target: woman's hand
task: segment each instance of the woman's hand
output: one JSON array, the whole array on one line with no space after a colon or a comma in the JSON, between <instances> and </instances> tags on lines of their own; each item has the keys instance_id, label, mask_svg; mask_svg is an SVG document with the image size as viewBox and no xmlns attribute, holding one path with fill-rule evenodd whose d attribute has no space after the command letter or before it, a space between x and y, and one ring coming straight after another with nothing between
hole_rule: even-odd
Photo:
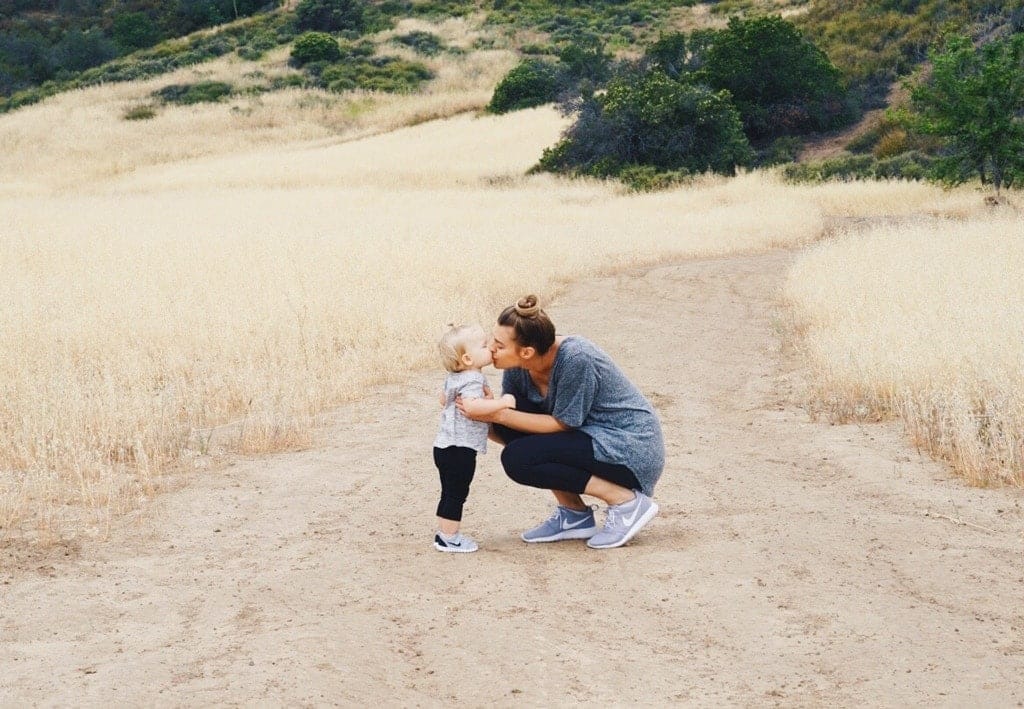
<instances>
[{"instance_id":1,"label":"woman's hand","mask_svg":"<svg viewBox=\"0 0 1024 709\"><path fill-rule=\"evenodd\" d=\"M472 420L493 423L498 422L502 413L506 409L514 407L514 397L506 395L498 399L488 398L475 398L465 399L457 396L455 400L456 407L463 415Z\"/></svg>"}]
</instances>

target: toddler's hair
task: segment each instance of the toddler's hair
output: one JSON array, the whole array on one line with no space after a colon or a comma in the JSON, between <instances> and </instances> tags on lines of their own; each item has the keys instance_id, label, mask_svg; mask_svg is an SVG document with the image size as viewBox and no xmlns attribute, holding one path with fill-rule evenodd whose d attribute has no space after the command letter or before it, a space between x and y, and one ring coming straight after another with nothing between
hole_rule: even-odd
<instances>
[{"instance_id":1,"label":"toddler's hair","mask_svg":"<svg viewBox=\"0 0 1024 709\"><path fill-rule=\"evenodd\" d=\"M442 336L438 344L441 360L445 369L451 373L462 371L465 367L461 359L473 341L484 337L484 332L482 327L478 325L457 325L449 324L446 331Z\"/></svg>"}]
</instances>

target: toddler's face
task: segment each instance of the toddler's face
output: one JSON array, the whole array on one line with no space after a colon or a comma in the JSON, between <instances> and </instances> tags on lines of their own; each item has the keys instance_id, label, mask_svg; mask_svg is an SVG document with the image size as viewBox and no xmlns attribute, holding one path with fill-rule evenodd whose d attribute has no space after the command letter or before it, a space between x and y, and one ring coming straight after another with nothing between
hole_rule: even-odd
<instances>
[{"instance_id":1,"label":"toddler's face","mask_svg":"<svg viewBox=\"0 0 1024 709\"><path fill-rule=\"evenodd\" d=\"M492 364L493 360L492 355L487 338L483 335L478 343L475 339L467 348L465 355L469 357L472 363L470 366L475 369L479 369L485 366Z\"/></svg>"}]
</instances>

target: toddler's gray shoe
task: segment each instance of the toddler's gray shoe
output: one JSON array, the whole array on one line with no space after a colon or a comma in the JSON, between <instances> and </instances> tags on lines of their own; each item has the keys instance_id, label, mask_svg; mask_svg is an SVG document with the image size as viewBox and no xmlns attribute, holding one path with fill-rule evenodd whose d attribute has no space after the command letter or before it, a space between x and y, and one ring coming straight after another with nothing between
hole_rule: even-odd
<instances>
[{"instance_id":1,"label":"toddler's gray shoe","mask_svg":"<svg viewBox=\"0 0 1024 709\"><path fill-rule=\"evenodd\" d=\"M536 527L522 533L521 537L523 541L531 543L548 542L576 539L588 539L598 532L592 508L583 511L578 511L558 505L551 516L544 522Z\"/></svg>"},{"instance_id":2,"label":"toddler's gray shoe","mask_svg":"<svg viewBox=\"0 0 1024 709\"><path fill-rule=\"evenodd\" d=\"M437 551L457 553L463 553L474 552L478 550L478 544L470 537L461 533L456 536L447 540L439 533L435 533L434 546Z\"/></svg>"},{"instance_id":3,"label":"toddler's gray shoe","mask_svg":"<svg viewBox=\"0 0 1024 709\"><path fill-rule=\"evenodd\" d=\"M598 549L612 548L624 545L638 533L657 513L659 509L658 505L649 497L637 490L635 499L618 505L610 505L607 509L607 516L603 529L587 541L588 547Z\"/></svg>"}]
</instances>

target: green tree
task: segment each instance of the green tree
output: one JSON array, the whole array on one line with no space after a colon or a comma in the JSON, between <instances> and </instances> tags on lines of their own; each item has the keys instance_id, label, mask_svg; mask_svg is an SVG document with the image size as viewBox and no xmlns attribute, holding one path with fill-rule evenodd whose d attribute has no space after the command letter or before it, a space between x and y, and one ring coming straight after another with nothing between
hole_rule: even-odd
<instances>
[{"instance_id":1,"label":"green tree","mask_svg":"<svg viewBox=\"0 0 1024 709\"><path fill-rule=\"evenodd\" d=\"M527 59L512 69L498 84L487 107L488 112L499 114L542 105L556 100L559 86L559 77L556 68L550 63L537 59Z\"/></svg>"},{"instance_id":2,"label":"green tree","mask_svg":"<svg viewBox=\"0 0 1024 709\"><path fill-rule=\"evenodd\" d=\"M726 29L715 32L693 78L717 89L727 89L742 118L746 133L751 140L767 141L783 135L793 135L838 127L850 118L845 104L846 93L837 70L822 51L804 37L793 24L777 16L748 19L731 18Z\"/></svg>"},{"instance_id":3,"label":"green tree","mask_svg":"<svg viewBox=\"0 0 1024 709\"><path fill-rule=\"evenodd\" d=\"M311 31L303 33L295 40L291 53L292 63L297 66L301 66L311 62L328 62L335 61L341 58L341 50L337 40L328 33Z\"/></svg>"},{"instance_id":4,"label":"green tree","mask_svg":"<svg viewBox=\"0 0 1024 709\"><path fill-rule=\"evenodd\" d=\"M946 183L957 184L978 176L984 184L992 183L997 193L1004 186L1010 186L1017 176L1024 172L1024 60L1024 35L1017 34L1007 39L995 40L976 48L966 36L951 36L942 47L930 51L931 75L912 88L911 99L916 115L912 117L915 127L923 133L938 136L945 140L945 148L935 161L933 174Z\"/></svg>"},{"instance_id":5,"label":"green tree","mask_svg":"<svg viewBox=\"0 0 1024 709\"><path fill-rule=\"evenodd\" d=\"M637 76L623 75L611 80L606 92L584 101L577 120L559 144L545 152L540 164L541 169L558 172L572 172L601 176L614 176L634 166L649 166L661 171L680 171L693 174L709 171L730 175L734 174L737 166L748 164L752 157L751 148L743 132L739 116L726 91L715 91L703 86L678 82L659 70Z\"/></svg>"},{"instance_id":6,"label":"green tree","mask_svg":"<svg viewBox=\"0 0 1024 709\"><path fill-rule=\"evenodd\" d=\"M112 33L114 41L122 48L127 51L133 51L151 46L160 40L160 33L158 28L146 13L140 12L131 12L118 15L114 18L112 26Z\"/></svg>"},{"instance_id":7,"label":"green tree","mask_svg":"<svg viewBox=\"0 0 1024 709\"><path fill-rule=\"evenodd\" d=\"M361 32L366 26L366 18L367 6L365 0L301 0L296 7L297 27L301 30L316 30L326 32L338 32L347 30Z\"/></svg>"}]
</instances>

